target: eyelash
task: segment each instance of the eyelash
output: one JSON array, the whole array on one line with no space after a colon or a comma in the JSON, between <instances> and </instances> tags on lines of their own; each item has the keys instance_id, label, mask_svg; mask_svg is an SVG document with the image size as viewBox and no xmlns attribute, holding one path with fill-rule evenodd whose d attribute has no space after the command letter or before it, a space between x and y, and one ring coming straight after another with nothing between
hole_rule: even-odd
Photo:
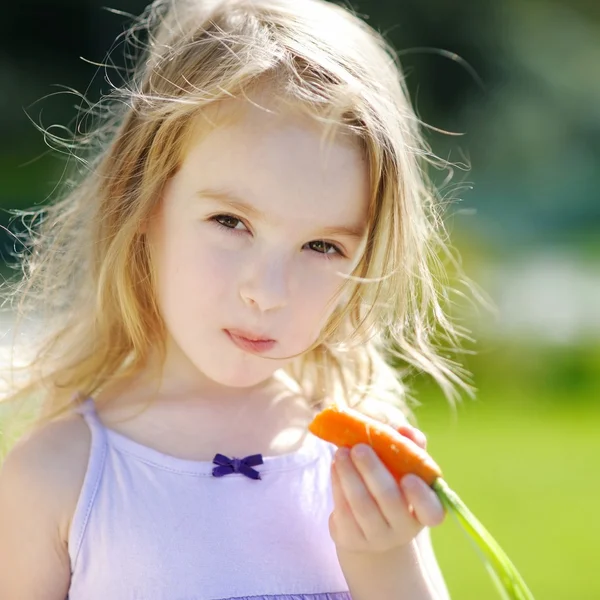
<instances>
[{"instance_id":1,"label":"eyelash","mask_svg":"<svg viewBox=\"0 0 600 600\"><path fill-rule=\"evenodd\" d=\"M242 233L242 231L224 224L218 219L225 219L232 220L245 225L241 219L232 215L226 214L219 214L210 218L218 227L229 232ZM345 255L341 249L336 245L330 242L323 240L314 240L307 244L316 243L320 243L325 245L329 248L333 248L334 252L333 254L338 255L341 257L345 257ZM331 258L333 256L328 252L320 252L316 250L312 250L317 254L319 254L327 258Z\"/></svg>"}]
</instances>

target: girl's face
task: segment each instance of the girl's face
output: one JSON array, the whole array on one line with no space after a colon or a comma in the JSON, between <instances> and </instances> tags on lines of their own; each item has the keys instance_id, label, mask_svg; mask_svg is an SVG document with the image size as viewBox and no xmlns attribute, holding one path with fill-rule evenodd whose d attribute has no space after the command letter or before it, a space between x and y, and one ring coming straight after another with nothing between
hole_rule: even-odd
<instances>
[{"instance_id":1,"label":"girl's face","mask_svg":"<svg viewBox=\"0 0 600 600\"><path fill-rule=\"evenodd\" d=\"M208 131L194 130L182 167L167 185L159 209L147 232L157 279L157 301L168 332L166 369L224 387L251 387L266 381L273 373L312 345L335 307L334 296L344 281L339 273L350 273L357 263L365 240L369 191L368 168L357 141L347 136L337 135L334 141L323 144L320 127L311 119L294 112L273 113L250 106L238 111L236 117Z\"/></svg>"}]
</instances>

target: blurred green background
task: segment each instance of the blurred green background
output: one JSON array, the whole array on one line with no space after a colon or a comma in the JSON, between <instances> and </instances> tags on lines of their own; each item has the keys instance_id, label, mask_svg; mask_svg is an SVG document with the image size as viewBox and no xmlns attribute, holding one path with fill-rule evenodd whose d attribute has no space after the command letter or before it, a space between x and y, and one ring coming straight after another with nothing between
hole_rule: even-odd
<instances>
[{"instance_id":1,"label":"blurred green background","mask_svg":"<svg viewBox=\"0 0 600 600\"><path fill-rule=\"evenodd\" d=\"M446 219L468 275L488 292L498 311L472 310L460 314L477 341L464 358L478 388L476 400L466 399L454 411L430 382L415 381L421 406L415 409L421 427L428 435L431 452L445 471L446 478L507 551L539 600L600 599L600 579L596 575L600 543L600 527L596 509L600 486L594 475L600 454L600 2L589 0L503 0L496 2L465 0L354 1L355 9L391 40L401 55L418 114L429 125L458 136L427 129L426 136L435 153L459 165L441 193L450 202ZM106 52L127 23L126 17L103 10L103 6L137 14L144 7L144 0L8 0L3 6L0 27L0 226L9 226L9 209L29 207L48 200L61 180L66 157L50 153L34 123L58 133L71 123L80 100L69 89L83 93L92 103L121 80L117 70L104 70L85 61L104 62ZM495 599L495 593L472 547L451 520L434 532L434 543L453 598L463 600ZM4 261L9 260L15 241L3 228L0 247ZM122 65L122 47L115 46L111 59L116 65ZM434 176L441 186L448 173L439 172Z\"/></svg>"}]
</instances>

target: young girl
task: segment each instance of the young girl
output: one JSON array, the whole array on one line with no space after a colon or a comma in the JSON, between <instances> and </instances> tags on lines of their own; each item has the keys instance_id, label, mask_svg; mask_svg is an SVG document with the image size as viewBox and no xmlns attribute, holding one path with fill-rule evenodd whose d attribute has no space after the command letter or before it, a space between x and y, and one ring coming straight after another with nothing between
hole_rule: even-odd
<instances>
[{"instance_id":1,"label":"young girl","mask_svg":"<svg viewBox=\"0 0 600 600\"><path fill-rule=\"evenodd\" d=\"M432 158L421 138L393 52L379 35L347 10L322 0L156 0L131 30L131 46L143 45L135 35L144 28L149 32L132 78L91 112L104 118L94 133L82 138L76 186L70 182L63 197L40 213L24 262L25 279L14 293L21 312L40 325L39 337L27 332L28 351L7 400L35 399L37 425L9 451L0 473L0 598L10 600L214 600L260 598L276 600L412 600L449 598L430 543L428 528L442 522L445 513L432 490L415 475L396 481L367 446L357 445L349 455L306 432L315 413L330 402L349 405L392 423L422 446L425 438L405 420L409 412L397 365L411 365L432 375L450 396L462 382L460 369L437 351L432 332L456 343L461 331L447 318L442 302L449 290L438 286L442 274L432 271L445 238L422 167Z\"/></svg>"}]
</instances>

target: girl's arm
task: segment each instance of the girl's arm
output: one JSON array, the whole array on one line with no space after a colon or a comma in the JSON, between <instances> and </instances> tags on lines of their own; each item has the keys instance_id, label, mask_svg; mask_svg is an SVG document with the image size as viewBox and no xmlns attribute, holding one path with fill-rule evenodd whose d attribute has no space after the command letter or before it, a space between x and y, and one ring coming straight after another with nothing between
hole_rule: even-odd
<instances>
[{"instance_id":1,"label":"girl's arm","mask_svg":"<svg viewBox=\"0 0 600 600\"><path fill-rule=\"evenodd\" d=\"M425 528L416 538L417 546L422 563L424 564L427 575L437 594L436 598L443 600L450 600L450 595L445 580L435 555L431 539L430 528Z\"/></svg>"},{"instance_id":2,"label":"girl's arm","mask_svg":"<svg viewBox=\"0 0 600 600\"><path fill-rule=\"evenodd\" d=\"M75 457L81 463L81 457L76 457L72 452L75 447L84 445L85 430L66 422L57 422L45 427L31 435L27 440L19 442L8 455L0 467L0 598L26 600L63 600L67 597L70 581L70 563L66 540L68 527L66 506L72 504L77 492L76 479L81 477L81 465L74 464Z\"/></svg>"},{"instance_id":3,"label":"girl's arm","mask_svg":"<svg viewBox=\"0 0 600 600\"><path fill-rule=\"evenodd\" d=\"M338 558L353 600L371 600L375 597L379 600L449 600L449 594L434 558L433 563L425 559L420 549L420 543L416 540L406 546L383 553L346 553L338 550Z\"/></svg>"}]
</instances>

